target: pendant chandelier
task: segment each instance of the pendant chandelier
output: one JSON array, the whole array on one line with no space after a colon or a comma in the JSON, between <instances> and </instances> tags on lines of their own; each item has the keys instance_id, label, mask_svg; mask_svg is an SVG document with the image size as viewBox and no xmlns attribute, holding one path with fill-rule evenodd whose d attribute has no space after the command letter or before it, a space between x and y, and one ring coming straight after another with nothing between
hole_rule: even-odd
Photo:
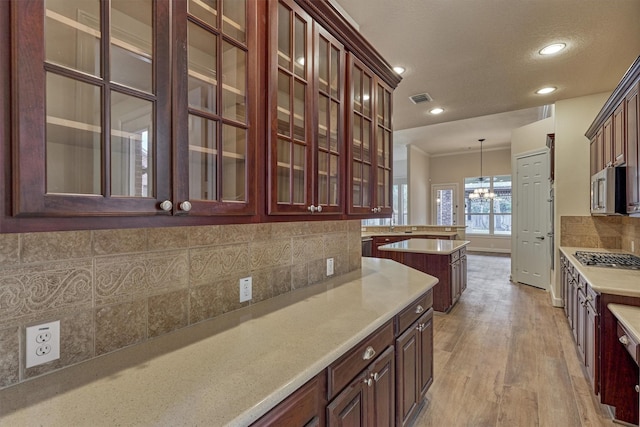
<instances>
[{"instance_id":1,"label":"pendant chandelier","mask_svg":"<svg viewBox=\"0 0 640 427\"><path fill-rule=\"evenodd\" d=\"M470 195L469 193L469 199L491 199L495 198L495 193L491 192L489 188L484 188L483 184L484 178L482 171L482 147L484 139L485 138L477 140L480 142L480 175L479 179L480 187L475 189Z\"/></svg>"}]
</instances>

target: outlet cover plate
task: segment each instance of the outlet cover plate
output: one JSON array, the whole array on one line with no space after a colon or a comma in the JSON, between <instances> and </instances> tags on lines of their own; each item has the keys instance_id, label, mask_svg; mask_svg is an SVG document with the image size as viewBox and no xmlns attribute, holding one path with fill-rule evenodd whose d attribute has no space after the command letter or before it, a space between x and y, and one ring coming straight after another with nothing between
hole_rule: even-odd
<instances>
[{"instance_id":1,"label":"outlet cover plate","mask_svg":"<svg viewBox=\"0 0 640 427\"><path fill-rule=\"evenodd\" d=\"M328 276L332 276L334 273L334 258L328 258L327 261L327 265L326 270L327 268L326 275Z\"/></svg>"},{"instance_id":2,"label":"outlet cover plate","mask_svg":"<svg viewBox=\"0 0 640 427\"><path fill-rule=\"evenodd\" d=\"M252 277L246 277L240 279L240 295L239 299L241 303L242 302L248 301L252 299Z\"/></svg>"},{"instance_id":3,"label":"outlet cover plate","mask_svg":"<svg viewBox=\"0 0 640 427\"><path fill-rule=\"evenodd\" d=\"M60 320L56 321L29 327L26 328L26 368L28 368L49 362L60 358Z\"/></svg>"}]
</instances>

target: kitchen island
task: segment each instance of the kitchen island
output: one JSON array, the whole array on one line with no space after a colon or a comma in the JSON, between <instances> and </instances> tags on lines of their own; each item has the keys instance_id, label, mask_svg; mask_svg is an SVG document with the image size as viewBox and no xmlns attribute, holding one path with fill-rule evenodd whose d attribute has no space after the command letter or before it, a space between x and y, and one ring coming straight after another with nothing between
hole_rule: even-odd
<instances>
[{"instance_id":1,"label":"kitchen island","mask_svg":"<svg viewBox=\"0 0 640 427\"><path fill-rule=\"evenodd\" d=\"M391 341L401 327L414 328L409 324L402 323L408 313L423 317L430 315L431 291L437 279L388 260L362 259L362 269L243 308L179 331L4 389L0 391L0 425L16 426L29 425L54 426L85 425L238 425L246 426L257 420L309 381L326 374L327 368L369 337L391 326ZM386 354L395 347L389 345ZM325 400L328 394L321 390Z\"/></svg>"},{"instance_id":2,"label":"kitchen island","mask_svg":"<svg viewBox=\"0 0 640 427\"><path fill-rule=\"evenodd\" d=\"M379 246L378 250L383 257L389 258L408 266L436 277L440 280L434 288L434 310L442 312L449 312L466 288L467 280L467 270L466 247L471 241L461 240L419 239L410 239L394 243Z\"/></svg>"}]
</instances>

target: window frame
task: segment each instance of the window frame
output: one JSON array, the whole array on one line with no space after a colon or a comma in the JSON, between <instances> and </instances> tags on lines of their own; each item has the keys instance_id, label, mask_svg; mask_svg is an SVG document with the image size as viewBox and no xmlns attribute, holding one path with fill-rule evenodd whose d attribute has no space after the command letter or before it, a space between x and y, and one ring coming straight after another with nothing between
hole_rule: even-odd
<instances>
[{"instance_id":1,"label":"window frame","mask_svg":"<svg viewBox=\"0 0 640 427\"><path fill-rule=\"evenodd\" d=\"M511 238L513 232L512 227L513 209L511 202L513 199L513 178L511 174L506 174L502 175L497 175L478 177L465 177L463 190L464 204L464 225L470 228L471 217L488 216L488 228L486 233L474 231L473 229L467 229L466 234L481 237L494 237ZM488 203L489 208L487 212L478 212L474 213L469 211L471 207L470 202L469 195L476 186L470 186L469 181L477 182L482 180L481 186L486 187L488 182L489 191L496 194L496 198L499 198L499 192L506 193L506 190L510 190L508 196L510 200L509 206L510 206L509 212L496 212L495 207L496 199L482 203ZM496 232L495 228L496 216L507 216L510 218L509 225L509 231L505 232ZM500 182L509 182L511 186L505 187L495 186Z\"/></svg>"}]
</instances>

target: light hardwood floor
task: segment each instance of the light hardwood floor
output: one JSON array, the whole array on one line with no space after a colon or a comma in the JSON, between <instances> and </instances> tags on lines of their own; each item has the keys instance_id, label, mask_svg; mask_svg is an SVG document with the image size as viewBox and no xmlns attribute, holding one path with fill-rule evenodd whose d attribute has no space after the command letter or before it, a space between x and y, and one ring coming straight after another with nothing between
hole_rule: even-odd
<instances>
[{"instance_id":1,"label":"light hardwood floor","mask_svg":"<svg viewBox=\"0 0 640 427\"><path fill-rule=\"evenodd\" d=\"M507 426L512 427L535 426L563 427L580 426L615 426L592 392L581 366L563 309L551 306L549 293L530 286L510 282L510 257L470 254L468 258L468 287L455 307L447 314L436 313L434 317L434 381L427 395L428 402L416 421L415 426L453 427L458 426Z\"/></svg>"}]
</instances>

